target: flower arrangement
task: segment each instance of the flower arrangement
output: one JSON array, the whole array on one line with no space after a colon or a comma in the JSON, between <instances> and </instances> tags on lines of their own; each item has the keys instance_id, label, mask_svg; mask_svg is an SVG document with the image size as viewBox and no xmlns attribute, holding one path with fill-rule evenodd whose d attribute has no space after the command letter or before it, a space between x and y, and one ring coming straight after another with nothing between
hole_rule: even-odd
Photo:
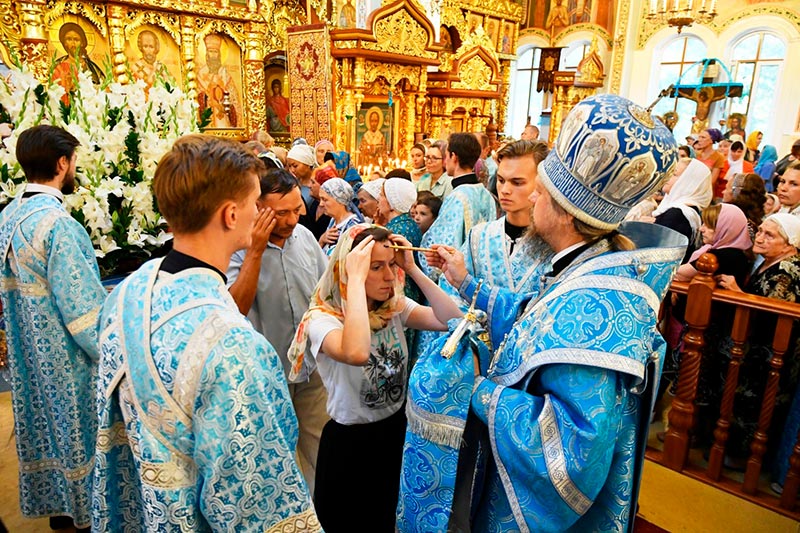
<instances>
[{"instance_id":1,"label":"flower arrangement","mask_svg":"<svg viewBox=\"0 0 800 533\"><path fill-rule=\"evenodd\" d=\"M16 140L23 130L39 124L51 124L65 128L80 141L77 157L76 191L65 198L65 205L75 219L83 224L91 237L102 274L107 275L116 271L121 264L145 260L172 238L154 202L151 184L158 161L169 150L176 139L185 134L199 131L197 104L182 91L161 79L148 89L142 80L124 85L111 81L110 76L100 85L94 85L89 74L81 72L73 82L74 89L67 95L63 86L52 79L42 84L23 66L17 65L0 84L0 121L13 124L13 133L0 144L0 206L6 204L24 189L24 176L15 156Z\"/></svg>"}]
</instances>

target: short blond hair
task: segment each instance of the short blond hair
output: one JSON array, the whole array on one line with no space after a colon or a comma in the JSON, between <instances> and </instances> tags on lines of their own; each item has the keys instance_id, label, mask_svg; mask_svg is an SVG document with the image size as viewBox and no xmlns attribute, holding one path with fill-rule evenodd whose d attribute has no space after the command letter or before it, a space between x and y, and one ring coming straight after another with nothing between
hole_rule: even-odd
<instances>
[{"instance_id":1,"label":"short blond hair","mask_svg":"<svg viewBox=\"0 0 800 533\"><path fill-rule=\"evenodd\" d=\"M258 172L263 165L257 157L236 142L207 135L193 134L178 138L171 150L162 157L156 170L153 182L153 190L159 209L173 232L190 234L198 232L206 227L215 211L227 200L240 201L256 187Z\"/></svg>"}]
</instances>

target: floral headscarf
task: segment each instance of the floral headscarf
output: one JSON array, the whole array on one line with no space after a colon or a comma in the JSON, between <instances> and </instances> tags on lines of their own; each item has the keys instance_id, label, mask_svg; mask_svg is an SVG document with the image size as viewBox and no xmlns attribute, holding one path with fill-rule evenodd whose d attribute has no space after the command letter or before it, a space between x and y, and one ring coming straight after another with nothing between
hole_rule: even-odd
<instances>
[{"instance_id":1,"label":"floral headscarf","mask_svg":"<svg viewBox=\"0 0 800 533\"><path fill-rule=\"evenodd\" d=\"M309 348L308 335L308 325L311 320L324 315L332 316L343 323L347 305L347 286L346 259L353 246L353 241L360 233L369 228L378 228L382 226L359 224L352 227L341 236L326 268L310 300L309 308L303 317L288 352L288 358L291 366L289 381L295 379L303 367L304 358ZM372 332L383 329L395 315L402 311L405 277L404 273L398 269L392 296L377 309L369 311L369 325Z\"/></svg>"}]
</instances>

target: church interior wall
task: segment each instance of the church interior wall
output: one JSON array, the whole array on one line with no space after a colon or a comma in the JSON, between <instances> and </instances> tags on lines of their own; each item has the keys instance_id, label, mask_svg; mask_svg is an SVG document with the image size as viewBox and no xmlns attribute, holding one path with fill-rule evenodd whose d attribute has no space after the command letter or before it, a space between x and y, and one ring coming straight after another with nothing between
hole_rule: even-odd
<instances>
[{"instance_id":1,"label":"church interior wall","mask_svg":"<svg viewBox=\"0 0 800 533\"><path fill-rule=\"evenodd\" d=\"M800 84L795 83L791 73L800 71L800 30L789 21L775 15L755 15L738 21L723 30L719 35L707 26L694 25L678 35L674 28L664 28L655 33L641 50L633 49L626 59L626 74L623 78L621 94L635 101L648 105L664 87L658 87L658 71L664 48L674 40L686 36L695 36L707 46L706 57L715 57L721 59L727 68L731 68L731 59L734 46L746 36L761 31L766 31L775 35L786 45L786 54L779 73L778 93L775 100L772 127L764 132L763 144L774 144L780 153L786 153L794 140L800 137Z\"/></svg>"}]
</instances>

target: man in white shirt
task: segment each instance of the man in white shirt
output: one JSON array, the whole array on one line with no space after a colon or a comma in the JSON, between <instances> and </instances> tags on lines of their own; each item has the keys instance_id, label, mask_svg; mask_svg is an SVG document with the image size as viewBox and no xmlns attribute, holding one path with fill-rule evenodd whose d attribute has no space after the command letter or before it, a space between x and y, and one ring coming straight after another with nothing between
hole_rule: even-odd
<instances>
[{"instance_id":1,"label":"man in white shirt","mask_svg":"<svg viewBox=\"0 0 800 533\"><path fill-rule=\"evenodd\" d=\"M240 250L233 255L227 273L230 285L229 289L241 312L247 315L256 330L265 336L278 353L288 379L290 366L286 354L306 309L313 291L327 264L327 260L312 233L297 222L304 208L298 180L284 169L270 169L260 177L261 193L258 203L261 211L254 225L252 245L246 250ZM297 378L289 381L289 390L299 423L298 462L304 474L309 490L313 495L317 453L322 429L328 418L326 411L327 394L318 372L313 358L306 358L303 370Z\"/></svg>"}]
</instances>

